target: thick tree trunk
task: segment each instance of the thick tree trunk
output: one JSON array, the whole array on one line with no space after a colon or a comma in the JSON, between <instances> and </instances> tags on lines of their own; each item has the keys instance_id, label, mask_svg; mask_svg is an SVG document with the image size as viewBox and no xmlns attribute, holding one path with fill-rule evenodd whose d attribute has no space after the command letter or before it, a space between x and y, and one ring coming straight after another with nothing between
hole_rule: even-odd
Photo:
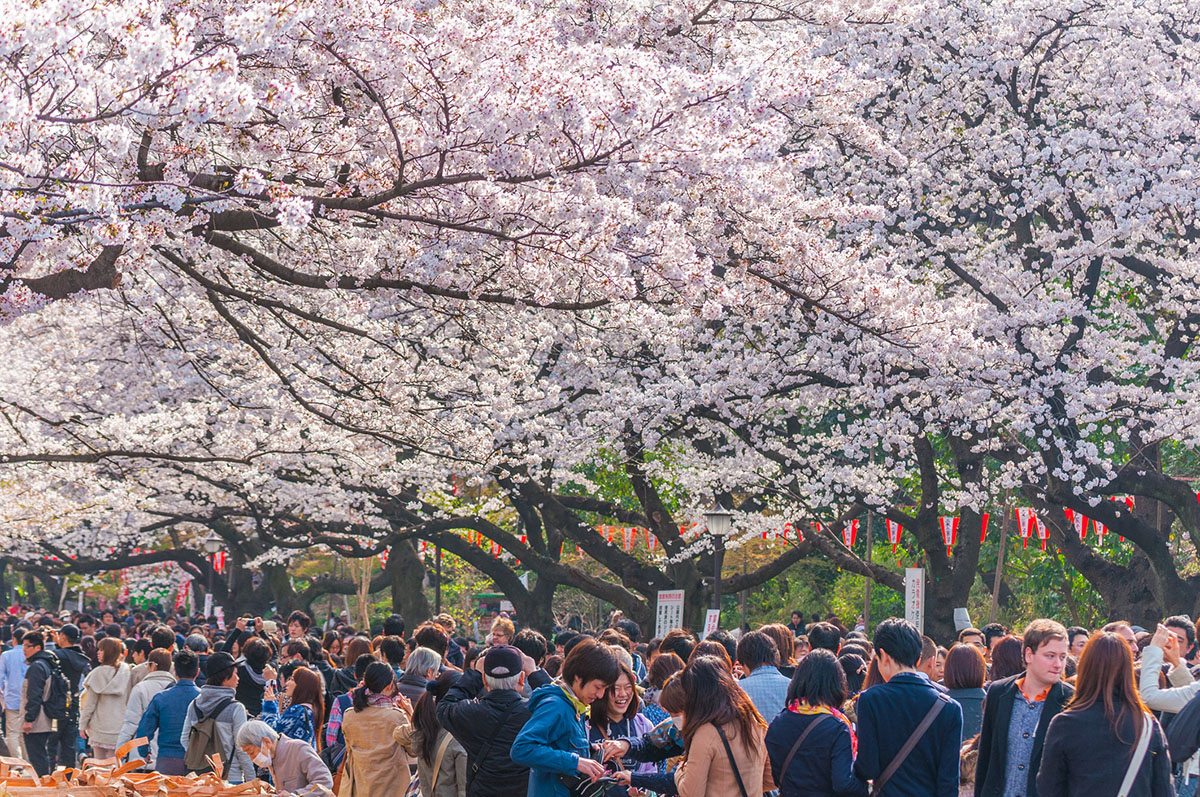
<instances>
[{"instance_id":1,"label":"thick tree trunk","mask_svg":"<svg viewBox=\"0 0 1200 797\"><path fill-rule=\"evenodd\" d=\"M264 586L268 586L270 593L268 598L273 600L276 606L276 612L284 617L292 611L299 608L297 597L290 580L290 575L286 566L282 565L271 564L263 566Z\"/></svg>"},{"instance_id":2,"label":"thick tree trunk","mask_svg":"<svg viewBox=\"0 0 1200 797\"><path fill-rule=\"evenodd\" d=\"M424 583L426 567L412 541L402 540L393 545L388 554L387 569L390 581L393 612L397 613L404 617L408 628L415 628L420 623L432 616L432 611L424 591Z\"/></svg>"},{"instance_id":3,"label":"thick tree trunk","mask_svg":"<svg viewBox=\"0 0 1200 797\"><path fill-rule=\"evenodd\" d=\"M522 626L536 629L548 637L553 633L555 624L553 609L553 601L558 586L553 579L538 577L528 592L513 602L517 612L517 618Z\"/></svg>"}]
</instances>

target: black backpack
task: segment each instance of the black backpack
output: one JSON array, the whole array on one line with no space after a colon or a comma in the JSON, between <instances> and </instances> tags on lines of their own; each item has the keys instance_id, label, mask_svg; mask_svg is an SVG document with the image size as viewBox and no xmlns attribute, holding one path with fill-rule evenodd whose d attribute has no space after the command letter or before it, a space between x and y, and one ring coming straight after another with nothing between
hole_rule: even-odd
<instances>
[{"instance_id":1,"label":"black backpack","mask_svg":"<svg viewBox=\"0 0 1200 797\"><path fill-rule=\"evenodd\" d=\"M46 662L49 673L47 677L48 688L43 701L42 708L48 718L58 720L66 720L72 717L73 697L67 680L57 659L52 656L53 664Z\"/></svg>"}]
</instances>

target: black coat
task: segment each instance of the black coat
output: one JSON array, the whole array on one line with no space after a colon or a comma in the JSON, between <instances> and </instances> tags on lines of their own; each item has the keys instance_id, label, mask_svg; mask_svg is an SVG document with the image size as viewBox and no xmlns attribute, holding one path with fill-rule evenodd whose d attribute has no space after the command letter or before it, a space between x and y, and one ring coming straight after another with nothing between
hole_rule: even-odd
<instances>
[{"instance_id":1,"label":"black coat","mask_svg":"<svg viewBox=\"0 0 1200 797\"><path fill-rule=\"evenodd\" d=\"M82 681L84 677L91 669L91 662L78 645L56 648L52 654L58 659L63 674L67 681L72 695L71 710L72 721L76 723L79 715L79 698Z\"/></svg>"},{"instance_id":2,"label":"black coat","mask_svg":"<svg viewBox=\"0 0 1200 797\"><path fill-rule=\"evenodd\" d=\"M530 716L527 700L514 690L497 690L484 693L482 676L477 670L464 672L436 705L437 718L442 727L448 730L468 753L468 772L489 738L494 738L467 793L467 797L525 797L528 789L529 768L512 763L510 755L512 744ZM528 677L531 687L536 688L551 681L544 671L537 670Z\"/></svg>"},{"instance_id":3,"label":"black coat","mask_svg":"<svg viewBox=\"0 0 1200 797\"><path fill-rule=\"evenodd\" d=\"M1017 683L1024 675L1020 674L994 682L989 686L984 704L974 791L975 797L1004 797L1006 777L1008 745L1008 732L1018 688ZM1038 793L1036 781L1049 722L1060 712L1073 693L1073 688L1061 681L1052 687L1046 698L1037 728L1030 762L1027 771L1027 797L1037 797Z\"/></svg>"},{"instance_id":4,"label":"black coat","mask_svg":"<svg viewBox=\"0 0 1200 797\"><path fill-rule=\"evenodd\" d=\"M1064 712L1055 717L1049 725L1037 785L1041 797L1098 797L1116 793L1124 778L1132 757L1139 719L1132 716L1125 717L1120 726L1121 741L1107 720L1102 702L1083 710ZM1163 731L1154 720L1150 745L1130 792L1130 797L1171 797L1175 795L1170 760Z\"/></svg>"}]
</instances>

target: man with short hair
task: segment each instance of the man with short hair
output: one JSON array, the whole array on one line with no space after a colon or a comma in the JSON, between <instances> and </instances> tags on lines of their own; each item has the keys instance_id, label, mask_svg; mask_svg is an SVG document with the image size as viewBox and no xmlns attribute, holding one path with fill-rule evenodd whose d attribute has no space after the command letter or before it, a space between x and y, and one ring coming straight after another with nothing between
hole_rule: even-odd
<instances>
[{"instance_id":1,"label":"man with short hair","mask_svg":"<svg viewBox=\"0 0 1200 797\"><path fill-rule=\"evenodd\" d=\"M527 700L520 695L527 682L534 688L547 684L552 679L542 670L538 669L532 659L513 646L502 645L491 648L476 660L475 668L463 673L436 704L437 719L459 742L468 754L468 780L467 797L527 797L529 768L514 763L510 756L512 744L530 716Z\"/></svg>"},{"instance_id":2,"label":"man with short hair","mask_svg":"<svg viewBox=\"0 0 1200 797\"><path fill-rule=\"evenodd\" d=\"M156 757L151 758L149 745L140 747L138 755L152 765L161 774L182 776L187 774L185 763L186 743L181 738L189 708L201 691L194 682L199 670L199 658L191 650L183 649L174 655L172 663L176 678L175 683L152 697L138 722L132 738L145 738L157 743Z\"/></svg>"},{"instance_id":3,"label":"man with short hair","mask_svg":"<svg viewBox=\"0 0 1200 797\"><path fill-rule=\"evenodd\" d=\"M404 641L399 636L385 636L381 641L379 647L379 653L383 661L391 666L399 680L404 674L404 662L406 649Z\"/></svg>"},{"instance_id":4,"label":"man with short hair","mask_svg":"<svg viewBox=\"0 0 1200 797\"><path fill-rule=\"evenodd\" d=\"M992 652L996 644L1008 634L1008 630L1003 624L996 622L985 625L981 631L983 637L985 658L990 664Z\"/></svg>"},{"instance_id":5,"label":"man with short hair","mask_svg":"<svg viewBox=\"0 0 1200 797\"><path fill-rule=\"evenodd\" d=\"M13 632L14 646L0 654L0 691L3 695L6 726L6 740L10 757L25 758L22 742L21 726L23 722L20 711L22 690L28 666L22 644L25 629L18 627Z\"/></svg>"},{"instance_id":6,"label":"man with short hair","mask_svg":"<svg viewBox=\"0 0 1200 797\"><path fill-rule=\"evenodd\" d=\"M975 797L1037 797L1036 778L1040 763L1046 731L1051 719L1060 712L1073 694L1073 689L1061 680L1066 661L1069 643L1066 630L1060 623L1047 619L1037 619L1026 625L1023 637L1025 672L990 684L985 701L976 770Z\"/></svg>"},{"instance_id":7,"label":"man with short hair","mask_svg":"<svg viewBox=\"0 0 1200 797\"><path fill-rule=\"evenodd\" d=\"M196 654L199 662L199 678L204 678L207 674L207 664L211 648L208 640L202 633L191 633L185 640L185 647Z\"/></svg>"},{"instance_id":8,"label":"man with short hair","mask_svg":"<svg viewBox=\"0 0 1200 797\"><path fill-rule=\"evenodd\" d=\"M1090 632L1086 629L1078 626L1074 626L1067 629L1068 645L1068 653L1077 659L1081 655L1084 648L1090 638Z\"/></svg>"},{"instance_id":9,"label":"man with short hair","mask_svg":"<svg viewBox=\"0 0 1200 797\"><path fill-rule=\"evenodd\" d=\"M175 685L177 679L172 673L172 655L164 649L152 650L147 659L148 671L145 677L131 689L121 729L118 736L116 747L120 747L135 737L137 728L153 697ZM151 755L157 757L157 743L151 739Z\"/></svg>"},{"instance_id":10,"label":"man with short hair","mask_svg":"<svg viewBox=\"0 0 1200 797\"><path fill-rule=\"evenodd\" d=\"M809 626L807 635L810 649L823 649L828 650L836 655L841 644L841 634L838 628L829 622L818 622Z\"/></svg>"},{"instance_id":11,"label":"man with short hair","mask_svg":"<svg viewBox=\"0 0 1200 797\"><path fill-rule=\"evenodd\" d=\"M1130 648L1136 661L1139 657L1140 652L1137 642L1136 635L1129 622L1121 620L1108 623L1100 630L1107 633L1114 633L1122 637Z\"/></svg>"},{"instance_id":12,"label":"man with short hair","mask_svg":"<svg viewBox=\"0 0 1200 797\"><path fill-rule=\"evenodd\" d=\"M1194 657L1195 653L1196 633L1195 626L1187 615L1176 615L1164 619L1162 625L1174 634L1178 642L1176 650L1182 660L1189 663Z\"/></svg>"},{"instance_id":13,"label":"man with short hair","mask_svg":"<svg viewBox=\"0 0 1200 797\"><path fill-rule=\"evenodd\" d=\"M959 751L963 723L961 706L941 692L923 675L916 671L922 645L921 635L907 619L891 618L877 626L873 640L880 674L885 682L861 692L858 701L858 753L853 767L860 779L875 781L880 797L907 797L911 795L933 795L951 797L958 794L959 776ZM909 753L901 758L899 754L911 738L913 743ZM921 726L928 716L933 718L923 730ZM890 777L882 776L890 770Z\"/></svg>"},{"instance_id":14,"label":"man with short hair","mask_svg":"<svg viewBox=\"0 0 1200 797\"><path fill-rule=\"evenodd\" d=\"M939 679L937 675L937 645L929 636L921 635L922 647L920 657L918 661L916 669L927 676L931 682L936 684Z\"/></svg>"},{"instance_id":15,"label":"man with short hair","mask_svg":"<svg viewBox=\"0 0 1200 797\"><path fill-rule=\"evenodd\" d=\"M236 700L239 664L231 655L222 650L209 656L209 672L199 693L188 708L179 739L186 756L191 728L196 724L201 714L206 718L211 717L215 720L217 745L222 752L222 764L226 771L222 778L235 785L254 778L256 772L247 755L236 748L235 741L238 730L247 720L247 712L243 705Z\"/></svg>"},{"instance_id":16,"label":"man with short hair","mask_svg":"<svg viewBox=\"0 0 1200 797\"><path fill-rule=\"evenodd\" d=\"M546 640L540 632L530 628L523 628L515 634L511 644L534 661L535 665L540 668L546 656L548 645Z\"/></svg>"},{"instance_id":17,"label":"man with short hair","mask_svg":"<svg viewBox=\"0 0 1200 797\"><path fill-rule=\"evenodd\" d=\"M382 631L383 636L393 636L403 638L405 629L405 622L402 616L395 613L393 613L383 620Z\"/></svg>"},{"instance_id":18,"label":"man with short hair","mask_svg":"<svg viewBox=\"0 0 1200 797\"><path fill-rule=\"evenodd\" d=\"M66 679L71 696L68 717L57 722L56 737L51 739L50 745L51 761L69 767L74 767L78 755L80 695L83 679L92 668L92 663L79 645L82 635L81 627L68 623L61 626L55 636L57 647L52 653L59 661L61 671Z\"/></svg>"},{"instance_id":19,"label":"man with short hair","mask_svg":"<svg viewBox=\"0 0 1200 797\"><path fill-rule=\"evenodd\" d=\"M48 716L44 705L51 688L51 680L60 669L58 661L51 652L45 650L45 637L41 631L29 631L22 637L22 648L28 667L23 684L20 708L23 743L29 761L39 776L47 775L54 770L54 762L48 745L56 736L54 720Z\"/></svg>"},{"instance_id":20,"label":"man with short hair","mask_svg":"<svg viewBox=\"0 0 1200 797\"><path fill-rule=\"evenodd\" d=\"M779 670L780 655L774 639L763 631L752 631L742 635L736 647L737 660L746 674L738 682L764 719L769 723L784 709L790 681Z\"/></svg>"},{"instance_id":21,"label":"man with short hair","mask_svg":"<svg viewBox=\"0 0 1200 797\"><path fill-rule=\"evenodd\" d=\"M291 613L287 620L287 629L289 638L293 640L299 640L304 638L308 634L308 630L311 625L311 619L304 611L296 610Z\"/></svg>"},{"instance_id":22,"label":"man with short hair","mask_svg":"<svg viewBox=\"0 0 1200 797\"><path fill-rule=\"evenodd\" d=\"M983 634L981 630L973 627L968 627L959 632L958 637L958 642L962 644L968 644L976 646L982 652L986 650Z\"/></svg>"}]
</instances>

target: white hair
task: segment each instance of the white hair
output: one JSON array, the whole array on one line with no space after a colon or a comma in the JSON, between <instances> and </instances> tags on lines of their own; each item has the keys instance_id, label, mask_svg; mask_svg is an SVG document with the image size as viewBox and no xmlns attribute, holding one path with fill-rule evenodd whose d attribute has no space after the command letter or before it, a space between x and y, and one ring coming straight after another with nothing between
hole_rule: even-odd
<instances>
[{"instance_id":1,"label":"white hair","mask_svg":"<svg viewBox=\"0 0 1200 797\"><path fill-rule=\"evenodd\" d=\"M260 747L264 738L273 742L278 742L279 735L270 725L260 720L249 720L241 726L237 734L236 743L239 747L246 746Z\"/></svg>"},{"instance_id":2,"label":"white hair","mask_svg":"<svg viewBox=\"0 0 1200 797\"><path fill-rule=\"evenodd\" d=\"M615 654L621 664L633 671L633 661L632 656L629 651L622 647L617 645L609 645L610 650Z\"/></svg>"},{"instance_id":3,"label":"white hair","mask_svg":"<svg viewBox=\"0 0 1200 797\"><path fill-rule=\"evenodd\" d=\"M495 677L484 674L483 679L488 689L492 691L505 689L512 690L517 690L522 673L518 673L515 675L504 677Z\"/></svg>"},{"instance_id":4,"label":"white hair","mask_svg":"<svg viewBox=\"0 0 1200 797\"><path fill-rule=\"evenodd\" d=\"M440 666L443 657L435 651L426 647L417 647L411 653L406 664L406 672L415 674L424 677L429 670Z\"/></svg>"}]
</instances>

